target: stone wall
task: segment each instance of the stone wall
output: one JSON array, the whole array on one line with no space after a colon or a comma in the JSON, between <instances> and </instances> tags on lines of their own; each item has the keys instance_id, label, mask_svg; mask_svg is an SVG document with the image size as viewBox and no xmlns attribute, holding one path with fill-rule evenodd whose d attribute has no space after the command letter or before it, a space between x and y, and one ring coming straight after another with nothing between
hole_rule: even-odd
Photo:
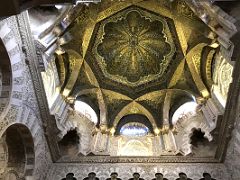
<instances>
[{"instance_id":1,"label":"stone wall","mask_svg":"<svg viewBox=\"0 0 240 180\"><path fill-rule=\"evenodd\" d=\"M232 135L232 140L230 141L225 162L227 169L231 177L231 180L239 180L240 176L240 141L240 125L239 120L236 124L235 128Z\"/></svg>"},{"instance_id":2,"label":"stone wall","mask_svg":"<svg viewBox=\"0 0 240 180\"><path fill-rule=\"evenodd\" d=\"M17 16L13 16L6 19L0 21L0 35L6 48L11 62L12 76L12 88L9 103L4 114L3 112L0 117L0 137L4 133L7 128L13 124L18 123L26 125L31 132L34 140L35 160L35 169L33 175L37 180L45 179L48 170L51 164L51 160L49 151L48 146L46 142L39 112L39 109L29 70L28 66L26 62L31 59L26 59L25 53L23 53L23 38L20 32L19 22L21 18L21 14ZM21 29L22 32L27 30Z\"/></svg>"},{"instance_id":3,"label":"stone wall","mask_svg":"<svg viewBox=\"0 0 240 180\"><path fill-rule=\"evenodd\" d=\"M240 66L239 56L240 48L240 33L238 32L232 39L235 45L234 52L233 51L232 61L235 61L235 65L233 73L233 81L230 86L227 103L226 108L228 111L230 121L233 121L234 123L233 127L227 127L230 129L234 128L234 129L231 134L226 132L228 134L229 138L231 137L228 147L226 155L225 162L224 162L230 175L232 180L238 180L240 177L240 76L239 72Z\"/></svg>"}]
</instances>

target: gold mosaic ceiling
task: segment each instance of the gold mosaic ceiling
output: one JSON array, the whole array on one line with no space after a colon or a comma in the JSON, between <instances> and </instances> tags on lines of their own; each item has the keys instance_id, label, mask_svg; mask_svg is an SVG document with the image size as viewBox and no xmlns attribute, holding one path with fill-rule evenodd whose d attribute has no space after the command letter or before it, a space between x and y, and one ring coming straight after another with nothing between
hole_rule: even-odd
<instances>
[{"instance_id":1,"label":"gold mosaic ceiling","mask_svg":"<svg viewBox=\"0 0 240 180\"><path fill-rule=\"evenodd\" d=\"M166 70L172 58L175 51L175 46L169 29L167 23L163 18L159 17L135 7L131 7L105 20L100 24L93 49L93 53L104 75L108 78L120 83L131 86L135 86L146 83L149 81L162 77Z\"/></svg>"},{"instance_id":2,"label":"gold mosaic ceiling","mask_svg":"<svg viewBox=\"0 0 240 180\"><path fill-rule=\"evenodd\" d=\"M208 88L211 83L211 66L213 57L215 50L208 46L211 40L207 37L210 31L207 26L196 17L184 1L177 1L171 2L167 0L135 0L120 2L105 0L98 4L93 4L84 7L83 11L76 20L76 22L70 31L74 38L71 42L64 46L67 52L56 59L59 74L62 85L62 94L70 99L79 96L87 96L93 105L98 108L100 121L103 118L108 120L110 126L114 124L118 119L127 114L143 114L153 121L157 126L161 126L163 117L163 107L169 104L169 114L176 104L180 104L189 100L194 97L209 97Z\"/></svg>"}]
</instances>

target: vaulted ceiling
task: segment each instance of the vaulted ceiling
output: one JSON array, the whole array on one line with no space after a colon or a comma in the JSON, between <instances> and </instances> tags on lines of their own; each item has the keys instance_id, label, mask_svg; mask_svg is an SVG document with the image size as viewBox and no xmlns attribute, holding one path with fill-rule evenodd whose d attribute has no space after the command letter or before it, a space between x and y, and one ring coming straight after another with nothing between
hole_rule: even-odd
<instances>
[{"instance_id":1,"label":"vaulted ceiling","mask_svg":"<svg viewBox=\"0 0 240 180\"><path fill-rule=\"evenodd\" d=\"M163 123L163 106L169 103L168 114L170 114L179 106L185 102L194 100L196 98L209 98L209 91L212 81L212 62L215 50L208 45L212 42L210 35L210 30L191 10L184 1L175 1L171 4L168 0L162 1L143 1L139 0L122 2L106 1L96 4L91 4L85 7L79 17L77 18L70 31L73 36L73 40L64 46L66 53L59 55L56 59L63 95L71 99L85 95L99 114L100 122L102 117L101 113L105 111L108 126L112 126L120 114L124 115L131 114L149 114L154 120L156 126L160 127Z\"/></svg>"}]
</instances>

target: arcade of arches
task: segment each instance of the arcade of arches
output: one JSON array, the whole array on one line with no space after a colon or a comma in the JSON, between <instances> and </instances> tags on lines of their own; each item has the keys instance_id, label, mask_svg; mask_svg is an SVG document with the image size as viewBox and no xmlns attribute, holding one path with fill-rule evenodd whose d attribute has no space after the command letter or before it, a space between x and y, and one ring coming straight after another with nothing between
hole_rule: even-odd
<instances>
[{"instance_id":1,"label":"arcade of arches","mask_svg":"<svg viewBox=\"0 0 240 180\"><path fill-rule=\"evenodd\" d=\"M0 76L0 180L40 180L83 179L93 172L101 180L109 178L111 173L116 172L121 179L130 179L133 173L139 173L143 179L153 179L156 173L162 173L165 178L174 180L185 173L189 178L198 180L208 173L216 180L240 180L240 83L240 12L240 2L236 1L229 2L208 0L199 1L191 0L129 0L73 1L55 0L21 1L14 11L9 4L18 2L11 0L8 4L0 3L7 10L0 12Z\"/></svg>"}]
</instances>

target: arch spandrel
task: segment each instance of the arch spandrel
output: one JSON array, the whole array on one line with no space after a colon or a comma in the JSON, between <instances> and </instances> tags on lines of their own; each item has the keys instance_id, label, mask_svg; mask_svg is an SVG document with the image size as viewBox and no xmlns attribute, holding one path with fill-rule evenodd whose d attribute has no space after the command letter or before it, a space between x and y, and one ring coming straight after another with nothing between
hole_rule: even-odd
<instances>
[{"instance_id":1,"label":"arch spandrel","mask_svg":"<svg viewBox=\"0 0 240 180\"><path fill-rule=\"evenodd\" d=\"M84 90L85 89L89 89L100 88L99 84L94 73L87 63L88 62L84 61L77 77L77 79L73 86L71 91L70 96L76 96L79 92Z\"/></svg>"},{"instance_id":2,"label":"arch spandrel","mask_svg":"<svg viewBox=\"0 0 240 180\"><path fill-rule=\"evenodd\" d=\"M76 52L73 50L69 50L68 52L70 64L70 67L72 67L72 73L71 73L68 81L65 88L64 89L63 94L64 96L68 96L72 89L72 88L74 85L77 79L79 72L80 69L82 65L83 61L83 59L80 54Z\"/></svg>"}]
</instances>

